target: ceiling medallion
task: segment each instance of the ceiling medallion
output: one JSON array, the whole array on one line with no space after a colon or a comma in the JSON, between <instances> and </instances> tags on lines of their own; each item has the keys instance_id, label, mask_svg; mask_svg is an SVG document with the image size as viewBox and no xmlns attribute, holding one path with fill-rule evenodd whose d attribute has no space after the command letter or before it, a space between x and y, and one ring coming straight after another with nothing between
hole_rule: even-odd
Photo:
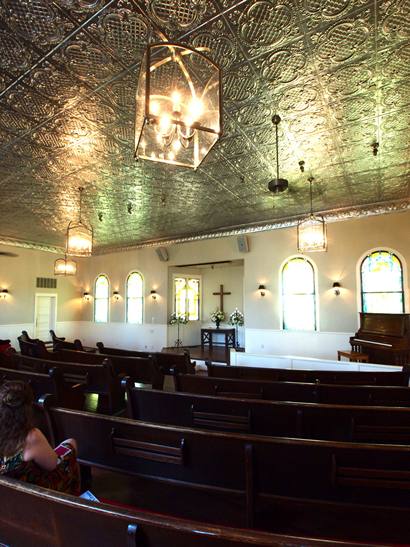
<instances>
[{"instance_id":1,"label":"ceiling medallion","mask_svg":"<svg viewBox=\"0 0 410 547\"><path fill-rule=\"evenodd\" d=\"M312 183L314 179L311 175L308 179L310 187L310 215L304 220L298 222L297 229L298 251L302 253L305 252L310 252L327 251L327 245L326 224L323 216L313 214Z\"/></svg>"},{"instance_id":2,"label":"ceiling medallion","mask_svg":"<svg viewBox=\"0 0 410 547\"><path fill-rule=\"evenodd\" d=\"M84 189L80 186L79 190L80 194L79 213L79 220L70 222L67 229L66 244L66 254L75 256L84 257L90 256L92 254L93 238L93 229L82 222L82 194Z\"/></svg>"},{"instance_id":3,"label":"ceiling medallion","mask_svg":"<svg viewBox=\"0 0 410 547\"><path fill-rule=\"evenodd\" d=\"M149 44L144 56L140 70L136 100L135 151L135 158L197 169L219 138L222 132L222 85L220 68L201 52L207 48L193 49L172 43Z\"/></svg>"},{"instance_id":4,"label":"ceiling medallion","mask_svg":"<svg viewBox=\"0 0 410 547\"><path fill-rule=\"evenodd\" d=\"M268 184L268 188L271 192L276 193L280 193L288 189L288 181L279 177L279 156L278 133L278 126L281 120L279 115L275 114L272 118L272 122L275 126L276 144L276 178L272 179Z\"/></svg>"},{"instance_id":5,"label":"ceiling medallion","mask_svg":"<svg viewBox=\"0 0 410 547\"><path fill-rule=\"evenodd\" d=\"M77 271L77 264L74 260L68 259L66 255L64 258L57 259L54 263L54 275L57 276L57 275L72 276L76 275Z\"/></svg>"}]
</instances>

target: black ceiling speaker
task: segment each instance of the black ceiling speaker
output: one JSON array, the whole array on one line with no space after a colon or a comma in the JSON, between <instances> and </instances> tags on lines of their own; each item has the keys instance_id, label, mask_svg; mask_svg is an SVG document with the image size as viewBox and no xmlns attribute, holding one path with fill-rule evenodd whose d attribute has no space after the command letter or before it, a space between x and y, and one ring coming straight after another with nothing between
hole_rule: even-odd
<instances>
[{"instance_id":1,"label":"black ceiling speaker","mask_svg":"<svg viewBox=\"0 0 410 547\"><path fill-rule=\"evenodd\" d=\"M275 126L276 142L276 178L272 179L268 184L268 189L275 194L280 193L288 189L288 181L285 179L279 177L279 161L278 130L278 126L281 120L279 115L275 114L272 118L272 121Z\"/></svg>"}]
</instances>

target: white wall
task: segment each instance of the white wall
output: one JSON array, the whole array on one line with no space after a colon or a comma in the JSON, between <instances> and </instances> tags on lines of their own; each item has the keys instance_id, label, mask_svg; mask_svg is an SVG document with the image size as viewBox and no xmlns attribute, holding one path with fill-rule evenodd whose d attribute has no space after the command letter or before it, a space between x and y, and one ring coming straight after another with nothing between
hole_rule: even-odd
<instances>
[{"instance_id":1,"label":"white wall","mask_svg":"<svg viewBox=\"0 0 410 547\"><path fill-rule=\"evenodd\" d=\"M60 296L58 321L78 321L71 326L73 335L93 341L100 337L103 342L120 340L123 347L141 347L167 344L175 339L175 328L166 326L171 311L168 291L170 266L214 261L244 259L243 307L245 323L246 350L253 352L316 356L322 358L334 358L337 350L347 348L349 336L357 330L358 322L356 275L358 261L365 252L376 247L395 249L410 265L410 211L328 224L329 251L325 253L308 253L318 268L318 295L320 333L282 332L279 287L279 271L283 260L296 253L296 228L277 230L250 235L250 253L239 253L235 237L213 239L168 246L170 262L160 262L153 248L96 256L81 261L79 275L75 279L73 289ZM111 291L117 288L124 297L126 276L133 269L140 271L145 279L145 324L137 330L125 325L125 302L111 303L110 323L102 327L92 324L92 304L83 304L79 297L85 289L93 293L93 283L98 273L106 273L111 281ZM33 276L36 268L31 266L29 259L6 274L0 269L0 285L6 281L16 298L12 316L3 315L5 309L0 301L0 323L4 325L29 324L33 314L24 312L26 307L30 308L33 288L22 290L26 283L25 276ZM33 264L41 264L41 271L48 275L56 255L51 255L46 264L38 255L46 253L18 249L18 252L33 253ZM339 281L342 286L341 296L336 297L331 289L333 281ZM264 284L268 289L265 298L260 297L257 291L258 284ZM218 297L205 295L206 306L218 304ZM153 287L159 295L155 303L148 295ZM220 278L217 274L210 284L218 289ZM223 283L228 290L235 284L225 278ZM407 296L409 281L407 268L405 279ZM182 340L189 339L188 326ZM4 259L0 259L0 268L4 267ZM25 266L26 275L18 269ZM405 311L409 310L408 296Z\"/></svg>"}]
</instances>

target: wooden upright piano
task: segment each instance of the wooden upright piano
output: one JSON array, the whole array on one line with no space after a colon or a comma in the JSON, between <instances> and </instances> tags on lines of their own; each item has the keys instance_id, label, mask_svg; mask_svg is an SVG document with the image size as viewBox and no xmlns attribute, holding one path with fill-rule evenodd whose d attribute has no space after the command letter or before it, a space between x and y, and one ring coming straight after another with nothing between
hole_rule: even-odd
<instances>
[{"instance_id":1,"label":"wooden upright piano","mask_svg":"<svg viewBox=\"0 0 410 547\"><path fill-rule=\"evenodd\" d=\"M360 328L350 340L353 351L369 354L369 362L374 363L394 365L399 366L410 365L410 314L370 313L360 313Z\"/></svg>"}]
</instances>

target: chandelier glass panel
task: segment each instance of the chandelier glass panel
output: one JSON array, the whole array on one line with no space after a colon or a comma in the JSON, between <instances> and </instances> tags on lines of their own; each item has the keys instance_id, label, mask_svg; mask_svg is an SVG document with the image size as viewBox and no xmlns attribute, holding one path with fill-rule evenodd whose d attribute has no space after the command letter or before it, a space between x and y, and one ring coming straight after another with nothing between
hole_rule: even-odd
<instances>
[{"instance_id":1,"label":"chandelier glass panel","mask_svg":"<svg viewBox=\"0 0 410 547\"><path fill-rule=\"evenodd\" d=\"M63 275L65 276L76 275L77 269L77 262L66 258L60 258L55 261L54 266L54 275Z\"/></svg>"},{"instance_id":2,"label":"chandelier glass panel","mask_svg":"<svg viewBox=\"0 0 410 547\"><path fill-rule=\"evenodd\" d=\"M188 167L196 169L207 155L222 133L221 101L222 97L221 71L218 66L201 52L202 48L196 50L172 43L149 44L143 59L140 71L136 100L135 153L136 158Z\"/></svg>"},{"instance_id":3,"label":"chandelier glass panel","mask_svg":"<svg viewBox=\"0 0 410 547\"><path fill-rule=\"evenodd\" d=\"M327 243L326 224L322 215L314 215L313 210L312 183L314 179L313 177L309 177L310 191L310 215L305 219L299 222L297 228L298 252L308 252L327 251Z\"/></svg>"},{"instance_id":4,"label":"chandelier glass panel","mask_svg":"<svg viewBox=\"0 0 410 547\"><path fill-rule=\"evenodd\" d=\"M79 221L70 221L67 229L66 242L66 254L74 256L85 257L92 255L93 237L93 230L82 221L82 196L83 188L79 188L80 196Z\"/></svg>"}]
</instances>

